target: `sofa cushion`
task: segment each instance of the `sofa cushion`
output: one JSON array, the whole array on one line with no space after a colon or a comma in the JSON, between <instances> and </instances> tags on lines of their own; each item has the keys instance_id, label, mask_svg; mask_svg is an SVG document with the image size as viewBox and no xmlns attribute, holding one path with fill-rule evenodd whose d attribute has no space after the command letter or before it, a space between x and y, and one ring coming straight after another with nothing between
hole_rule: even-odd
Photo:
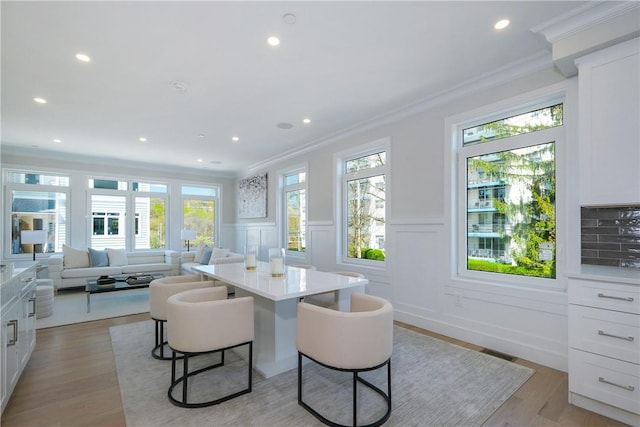
<instances>
[{"instance_id":1,"label":"sofa cushion","mask_svg":"<svg viewBox=\"0 0 640 427\"><path fill-rule=\"evenodd\" d=\"M206 246L202 241L198 246L195 252L194 258L194 262L200 262L204 253Z\"/></svg>"},{"instance_id":2,"label":"sofa cushion","mask_svg":"<svg viewBox=\"0 0 640 427\"><path fill-rule=\"evenodd\" d=\"M170 264L164 263L156 263L152 264L133 264L121 267L122 274L146 273L159 272L169 271L174 267Z\"/></svg>"},{"instance_id":3,"label":"sofa cushion","mask_svg":"<svg viewBox=\"0 0 640 427\"><path fill-rule=\"evenodd\" d=\"M109 259L106 250L97 250L92 248L88 248L88 251L90 259L90 267L104 267L109 266Z\"/></svg>"},{"instance_id":4,"label":"sofa cushion","mask_svg":"<svg viewBox=\"0 0 640 427\"><path fill-rule=\"evenodd\" d=\"M123 274L122 273L121 267L94 267L80 268L66 269L62 271L61 277L65 279L76 278L96 279L100 276L105 275L110 276Z\"/></svg>"},{"instance_id":5,"label":"sofa cushion","mask_svg":"<svg viewBox=\"0 0 640 427\"><path fill-rule=\"evenodd\" d=\"M90 267L88 251L83 249L82 250L74 248L63 243L64 268L68 269L81 268L86 268Z\"/></svg>"},{"instance_id":6,"label":"sofa cushion","mask_svg":"<svg viewBox=\"0 0 640 427\"><path fill-rule=\"evenodd\" d=\"M229 254L230 250L228 249L214 248L213 250L209 261L208 264L215 264L217 259L218 260L222 258L226 258Z\"/></svg>"},{"instance_id":7,"label":"sofa cushion","mask_svg":"<svg viewBox=\"0 0 640 427\"><path fill-rule=\"evenodd\" d=\"M124 266L128 265L127 255L124 249L117 249L107 248L108 257L110 266Z\"/></svg>"},{"instance_id":8,"label":"sofa cushion","mask_svg":"<svg viewBox=\"0 0 640 427\"><path fill-rule=\"evenodd\" d=\"M211 257L213 251L212 248L205 248L203 255L200 261L200 264L205 265L209 264L209 261Z\"/></svg>"}]
</instances>

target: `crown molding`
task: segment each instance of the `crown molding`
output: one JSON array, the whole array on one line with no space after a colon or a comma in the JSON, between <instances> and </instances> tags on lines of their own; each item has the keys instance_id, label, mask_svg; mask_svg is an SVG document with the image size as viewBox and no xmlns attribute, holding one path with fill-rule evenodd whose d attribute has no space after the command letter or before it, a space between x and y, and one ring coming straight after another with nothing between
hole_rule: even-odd
<instances>
[{"instance_id":1,"label":"crown molding","mask_svg":"<svg viewBox=\"0 0 640 427\"><path fill-rule=\"evenodd\" d=\"M605 1L601 2L590 2L567 13L559 15L553 19L547 22L532 28L532 32L541 34L552 44L558 41L582 32L595 25L602 23L640 8L640 2L634 1L612 2Z\"/></svg>"}]
</instances>

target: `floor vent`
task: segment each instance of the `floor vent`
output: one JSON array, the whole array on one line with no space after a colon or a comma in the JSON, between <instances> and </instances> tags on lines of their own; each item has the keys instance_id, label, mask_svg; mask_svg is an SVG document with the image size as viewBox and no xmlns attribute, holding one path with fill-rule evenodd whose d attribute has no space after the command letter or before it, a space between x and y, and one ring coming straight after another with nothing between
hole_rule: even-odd
<instances>
[{"instance_id":1,"label":"floor vent","mask_svg":"<svg viewBox=\"0 0 640 427\"><path fill-rule=\"evenodd\" d=\"M485 348L480 351L483 353L496 357L512 362L516 360L517 359L513 356L508 355L497 351Z\"/></svg>"}]
</instances>

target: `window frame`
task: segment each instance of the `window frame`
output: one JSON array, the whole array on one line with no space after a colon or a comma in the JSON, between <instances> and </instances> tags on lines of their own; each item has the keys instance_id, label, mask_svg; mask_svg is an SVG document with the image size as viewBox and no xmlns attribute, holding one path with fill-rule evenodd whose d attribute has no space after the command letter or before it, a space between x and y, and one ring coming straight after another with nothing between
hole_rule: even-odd
<instances>
[{"instance_id":1,"label":"window frame","mask_svg":"<svg viewBox=\"0 0 640 427\"><path fill-rule=\"evenodd\" d=\"M566 288L563 279L566 256L562 248L566 246L567 238L566 210L567 196L565 189L565 169L567 148L570 130L568 125L574 116L572 104L568 100L570 88L562 83L516 97L447 119L445 127L451 138L450 152L445 156L451 158L448 176L450 177L448 189L450 196L448 207L451 220L451 274L453 279L482 283L492 286L501 286L552 291L561 291ZM556 252L556 278L542 278L471 270L467 270L467 216L468 212L467 199L467 159L482 154L495 153L515 148L533 146L550 142L555 142L555 158L556 198L555 202ZM553 105L563 103L563 125L533 132L521 134L501 139L463 146L463 129Z\"/></svg>"},{"instance_id":2,"label":"window frame","mask_svg":"<svg viewBox=\"0 0 640 427\"><path fill-rule=\"evenodd\" d=\"M12 205L12 197L14 191L19 191L39 193L61 193L65 195L65 205L64 212L60 213L65 219L64 241L55 242L61 250L63 244L69 244L70 240L70 233L69 220L71 212L71 193L72 181L71 174L42 169L28 169L16 167L2 169L3 182L5 183L4 213L5 219L3 226L7 237L3 244L5 247L5 258L11 260L17 260L26 258L31 259L34 255L31 253L13 253L12 242L12 218L13 214ZM41 175L52 177L61 177L67 179L68 185L56 184L44 184L22 183L12 182L9 178L10 174ZM54 251L36 254L36 258L43 255L47 257L56 251L54 247Z\"/></svg>"},{"instance_id":3,"label":"window frame","mask_svg":"<svg viewBox=\"0 0 640 427\"><path fill-rule=\"evenodd\" d=\"M388 267L387 250L384 261L348 257L348 199L347 182L352 180L385 175L385 220L384 231L385 247L389 247L388 241L389 237L389 216L391 201L389 196L391 192L391 137L384 137L335 154L334 159L336 170L336 246L336 263L348 266L357 266L380 270L386 270ZM347 161L375 154L385 151L385 165L373 168L365 169L349 173L345 170Z\"/></svg>"},{"instance_id":4,"label":"window frame","mask_svg":"<svg viewBox=\"0 0 640 427\"><path fill-rule=\"evenodd\" d=\"M109 211L105 211L104 236L117 236L124 235L124 249L128 252L169 249L171 236L169 227L170 209L170 187L168 183L155 180L147 180L139 178L134 178L95 176L86 176L85 184L87 191L86 206L87 218L86 225L87 247L93 247L93 196L108 196L124 198L124 214L118 216L118 234L109 234L110 225L110 218L114 218ZM136 232L136 220L138 216L136 210L136 202L137 198L155 198L164 199L165 212L164 217L164 246L159 248L138 248L136 242L140 234ZM166 192L140 191L133 183L165 186ZM107 188L96 188L89 183L97 181L118 181L118 188L111 189Z\"/></svg>"},{"instance_id":5,"label":"window frame","mask_svg":"<svg viewBox=\"0 0 640 427\"><path fill-rule=\"evenodd\" d=\"M214 206L213 230L212 243L215 246L220 247L221 238L220 233L220 220L221 200L222 188L218 185L207 185L200 183L196 184L192 183L181 183L179 190L180 194L180 208L181 225L180 230L185 229L184 205L186 200L193 200L209 202L213 200ZM212 191L215 195L197 194L185 193L185 188L199 188L205 190ZM190 242L190 246L198 246L197 241L201 239L196 235L196 241ZM185 252L187 248L185 242L185 241L181 241L181 247Z\"/></svg>"},{"instance_id":6,"label":"window frame","mask_svg":"<svg viewBox=\"0 0 640 427\"><path fill-rule=\"evenodd\" d=\"M308 224L309 191L308 184L309 180L308 163L304 163L278 172L279 182L278 200L277 201L278 209L278 216L281 220L281 224L279 235L286 253L287 258L296 260L298 262L304 262L308 259L309 247L308 233L309 229ZM305 190L305 202L306 208L304 213L305 217L304 219L305 251L293 251L288 249L288 215L287 192L296 190ZM305 181L301 183L286 185L286 177L301 173L305 173Z\"/></svg>"}]
</instances>

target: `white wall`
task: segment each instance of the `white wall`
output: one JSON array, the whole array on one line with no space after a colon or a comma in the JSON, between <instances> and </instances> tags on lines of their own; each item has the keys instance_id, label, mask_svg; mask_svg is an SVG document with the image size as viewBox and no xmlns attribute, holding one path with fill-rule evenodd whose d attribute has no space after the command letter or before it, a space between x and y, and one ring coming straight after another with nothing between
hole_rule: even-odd
<instances>
[{"instance_id":1,"label":"white wall","mask_svg":"<svg viewBox=\"0 0 640 427\"><path fill-rule=\"evenodd\" d=\"M277 171L308 161L308 211L307 262L323 270L346 269L361 271L370 281L367 292L390 299L395 307L395 319L563 370L567 370L567 300L565 291L547 291L456 280L450 269L451 225L446 215L445 178L445 153L451 143L444 131L446 118L566 80L548 63L543 69L530 71L513 80L492 80L492 86L465 93L461 90L456 97L426 103L422 110L377 124L369 123L361 130L317 144L315 148L283 160L260 166L248 173L268 172L269 176L268 217L263 220L236 220L236 244L239 251L248 239L264 248L279 244L276 213ZM391 187L389 191L390 214L387 218L387 266L382 270L339 265L336 254L335 181L334 153L385 137L391 138ZM558 165L561 172L567 165Z\"/></svg>"}]
</instances>

